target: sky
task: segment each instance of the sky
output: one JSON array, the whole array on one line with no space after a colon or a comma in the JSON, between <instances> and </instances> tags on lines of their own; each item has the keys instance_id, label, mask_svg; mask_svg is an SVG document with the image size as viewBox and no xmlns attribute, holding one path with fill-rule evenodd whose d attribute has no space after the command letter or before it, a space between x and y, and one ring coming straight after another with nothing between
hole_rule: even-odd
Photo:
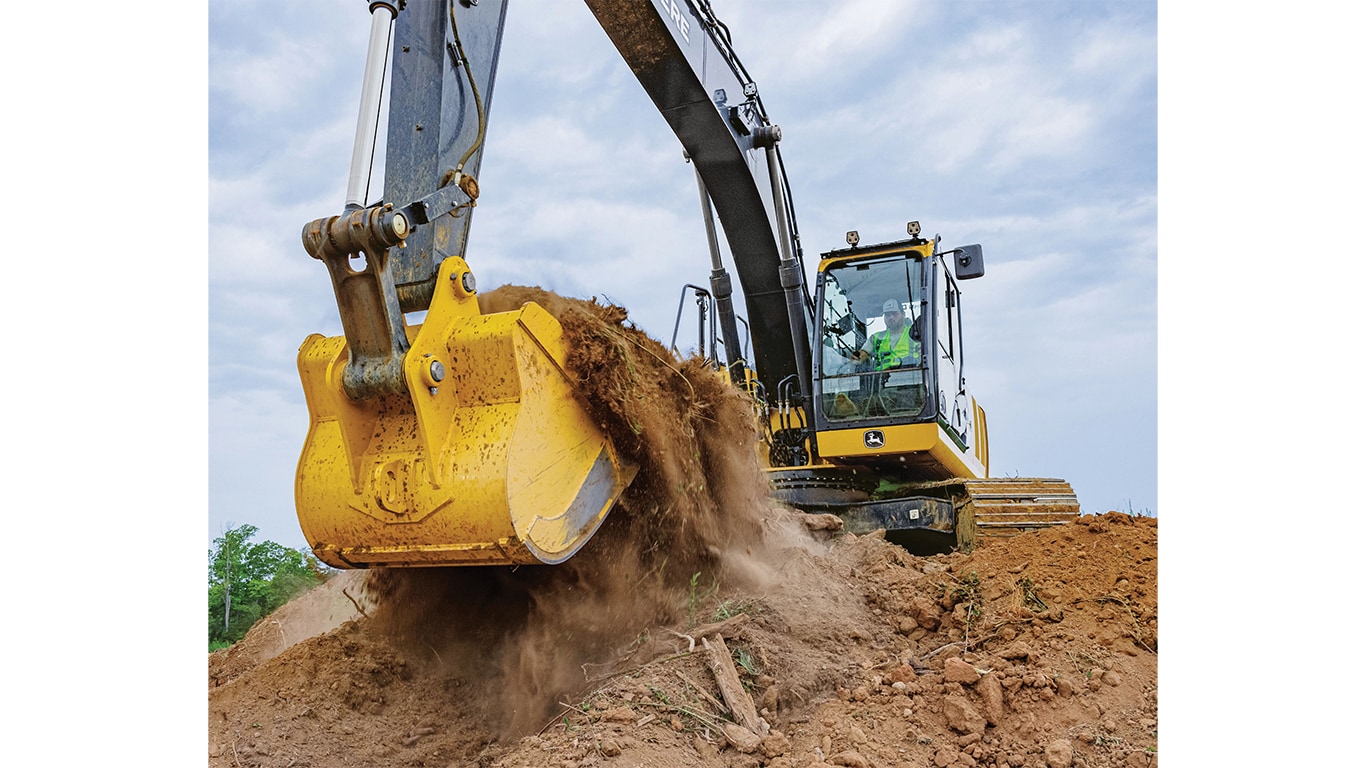
<instances>
[{"instance_id":1,"label":"sky","mask_svg":"<svg viewBox=\"0 0 1366 768\"><path fill-rule=\"evenodd\" d=\"M714 3L783 138L781 146L811 281L820 252L845 247L845 232L856 228L865 243L901 239L913 218L948 247L980 242L986 255L987 276L962 286L968 386L988 413L992 475L1061 477L1071 482L1086 513L1118 510L1157 516L1157 7L1151 2L864 2L774 2ZM370 22L363 3L334 0L277 4L235 0L209 3L208 72L209 538L236 524L255 524L262 538L302 548L291 484L308 421L295 361L298 346L309 333L342 333L326 269L303 252L298 233L307 221L342 210ZM686 283L706 284L709 260L695 182L675 137L585 6L574 3L522 3L509 6L467 258L484 289L507 283L536 285L577 298L599 297L627 308L630 320L661 341L672 339L680 292ZM380 157L369 201L378 200L384 174ZM258 22L269 6L272 24Z\"/></svg>"}]
</instances>

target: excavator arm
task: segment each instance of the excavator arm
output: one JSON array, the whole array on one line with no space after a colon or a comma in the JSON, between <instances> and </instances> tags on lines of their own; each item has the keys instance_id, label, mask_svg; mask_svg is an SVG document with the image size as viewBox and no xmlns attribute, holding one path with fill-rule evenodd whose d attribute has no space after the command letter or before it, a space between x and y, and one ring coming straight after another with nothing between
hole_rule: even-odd
<instances>
[{"instance_id":1,"label":"excavator arm","mask_svg":"<svg viewBox=\"0 0 1366 768\"><path fill-rule=\"evenodd\" d=\"M590 538L635 473L596 425L564 366L567 352L558 322L532 302L510 313L479 314L474 276L465 254L506 11L503 0L374 0L366 72L345 210L304 226L303 247L329 269L343 325L343 337L310 336L300 348L299 366L310 413L310 427L296 477L296 505L303 531L321 560L338 567L553 563L569 558ZM749 315L756 379L769 392L796 378L809 399L811 312L778 144L782 133L766 116L756 88L729 48L728 34L706 5L682 0L588 0L590 9L656 104L694 165L709 229L713 201L733 255ZM392 69L384 201L366 206L365 180L373 157L381 88L389 61ZM722 308L729 367L738 381L742 374L730 283L712 237L712 287ZM423 324L409 327L405 313L427 311Z\"/></svg>"}]
</instances>

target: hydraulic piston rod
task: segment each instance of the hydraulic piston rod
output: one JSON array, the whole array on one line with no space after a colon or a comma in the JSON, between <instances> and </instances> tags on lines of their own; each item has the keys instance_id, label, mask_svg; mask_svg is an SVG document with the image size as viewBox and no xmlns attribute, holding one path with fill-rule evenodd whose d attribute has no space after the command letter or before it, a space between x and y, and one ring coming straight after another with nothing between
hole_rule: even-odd
<instances>
[{"instance_id":1,"label":"hydraulic piston rod","mask_svg":"<svg viewBox=\"0 0 1366 768\"><path fill-rule=\"evenodd\" d=\"M700 172L695 171L712 265L711 280L712 293L717 303L717 313L720 317L726 359L722 363L728 371L732 382L738 385L744 382L743 356L738 341L738 332L732 296L733 291L730 277L722 263L714 221L710 196Z\"/></svg>"},{"instance_id":2,"label":"hydraulic piston rod","mask_svg":"<svg viewBox=\"0 0 1366 768\"><path fill-rule=\"evenodd\" d=\"M362 87L362 94L346 194L347 210L364 207L377 138L380 106L385 73L390 56L391 27L397 13L394 6L387 2L376 0L370 4L372 20Z\"/></svg>"}]
</instances>

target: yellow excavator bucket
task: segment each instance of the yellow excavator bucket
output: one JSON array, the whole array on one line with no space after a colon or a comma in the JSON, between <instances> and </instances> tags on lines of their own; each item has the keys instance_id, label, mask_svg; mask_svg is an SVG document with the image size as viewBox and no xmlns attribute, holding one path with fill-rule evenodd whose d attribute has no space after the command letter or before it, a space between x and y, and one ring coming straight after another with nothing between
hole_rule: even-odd
<instances>
[{"instance_id":1,"label":"yellow excavator bucket","mask_svg":"<svg viewBox=\"0 0 1366 768\"><path fill-rule=\"evenodd\" d=\"M530 302L515 311L481 315L462 259L453 256L442 263L435 294L423 324L406 329L411 347L403 359L407 393L354 401L343 392L342 375L348 359L345 337L311 336L301 346L298 361L310 415L310 426L296 475L296 507L303 532L319 560L339 568L562 563L592 536L636 471L624 463L589 413L566 372L563 329L542 307Z\"/></svg>"}]
</instances>

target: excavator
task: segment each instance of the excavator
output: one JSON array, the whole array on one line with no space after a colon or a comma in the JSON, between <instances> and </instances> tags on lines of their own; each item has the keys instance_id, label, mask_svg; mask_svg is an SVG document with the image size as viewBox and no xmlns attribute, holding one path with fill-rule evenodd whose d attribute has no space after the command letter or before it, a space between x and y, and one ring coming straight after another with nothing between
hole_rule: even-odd
<instances>
[{"instance_id":1,"label":"excavator","mask_svg":"<svg viewBox=\"0 0 1366 768\"><path fill-rule=\"evenodd\" d=\"M590 540L637 472L589 414L565 367L567 344L559 322L533 301L513 311L480 313L475 275L465 254L507 8L506 0L373 0L361 104L344 209L303 226L303 248L326 266L333 284L344 335L311 334L301 345L297 360L311 421L296 473L296 508L303 533L319 560L337 568L562 564ZM971 549L981 537L1010 535L1071 520L1080 513L1074 492L1062 479L989 477L986 415L966 386L959 283L985 275L981 245L946 248L911 220L904 240L865 246L851 230L844 247L824 252L810 287L780 145L781 136L708 0L585 0L588 7L679 140L697 181L711 262L710 288L695 287L701 313L712 321L710 362L752 398L761 422L759 451L774 499L805 512L835 514L852 534L877 531L913 550ZM383 201L365 202L386 80L389 84ZM748 318L737 316L732 277L722 258L716 223L721 222Z\"/></svg>"}]
</instances>

